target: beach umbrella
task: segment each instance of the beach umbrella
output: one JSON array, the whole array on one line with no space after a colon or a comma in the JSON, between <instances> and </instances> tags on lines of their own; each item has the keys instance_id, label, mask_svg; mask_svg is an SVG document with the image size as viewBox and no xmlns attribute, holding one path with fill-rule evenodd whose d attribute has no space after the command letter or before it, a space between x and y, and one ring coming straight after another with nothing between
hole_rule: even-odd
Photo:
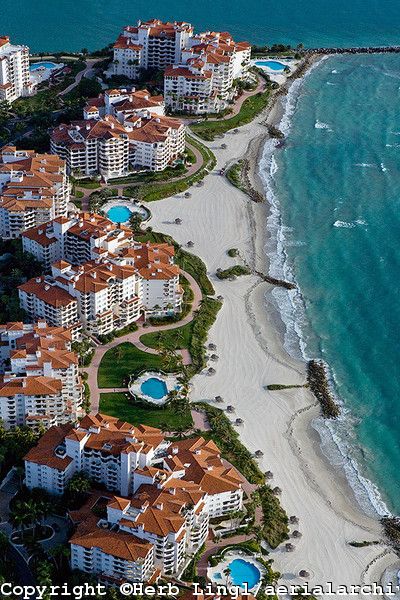
<instances>
[{"instance_id":1,"label":"beach umbrella","mask_svg":"<svg viewBox=\"0 0 400 600\"><path fill-rule=\"evenodd\" d=\"M212 354L210 358L212 359L210 360L217 361L219 359L218 355L214 354Z\"/></svg>"},{"instance_id":2,"label":"beach umbrella","mask_svg":"<svg viewBox=\"0 0 400 600\"><path fill-rule=\"evenodd\" d=\"M217 298L221 303L223 300L224 299L222 295L218 295Z\"/></svg>"},{"instance_id":3,"label":"beach umbrella","mask_svg":"<svg viewBox=\"0 0 400 600\"><path fill-rule=\"evenodd\" d=\"M216 346L214 343L209 343L208 346L209 349L212 350L216 350L217 347Z\"/></svg>"},{"instance_id":4,"label":"beach umbrella","mask_svg":"<svg viewBox=\"0 0 400 600\"><path fill-rule=\"evenodd\" d=\"M239 418L237 418L235 422L235 424L239 426L239 425L243 425L244 423L243 419Z\"/></svg>"},{"instance_id":5,"label":"beach umbrella","mask_svg":"<svg viewBox=\"0 0 400 600\"><path fill-rule=\"evenodd\" d=\"M294 516L290 516L289 521L292 524L297 524L299 521L298 517L297 517L293 515Z\"/></svg>"},{"instance_id":6,"label":"beach umbrella","mask_svg":"<svg viewBox=\"0 0 400 600\"><path fill-rule=\"evenodd\" d=\"M300 531L296 530L294 530L292 534L292 535L294 538L298 538L302 537L302 535Z\"/></svg>"},{"instance_id":7,"label":"beach umbrella","mask_svg":"<svg viewBox=\"0 0 400 600\"><path fill-rule=\"evenodd\" d=\"M300 570L299 575L300 577L304 578L308 578L310 577L310 573L308 571L304 570Z\"/></svg>"},{"instance_id":8,"label":"beach umbrella","mask_svg":"<svg viewBox=\"0 0 400 600\"><path fill-rule=\"evenodd\" d=\"M219 395L215 397L214 400L218 403L222 403L223 401L223 400L222 396Z\"/></svg>"},{"instance_id":9,"label":"beach umbrella","mask_svg":"<svg viewBox=\"0 0 400 600\"><path fill-rule=\"evenodd\" d=\"M235 408L231 405L228 405L227 408L227 412L229 413L233 413L235 412Z\"/></svg>"},{"instance_id":10,"label":"beach umbrella","mask_svg":"<svg viewBox=\"0 0 400 600\"><path fill-rule=\"evenodd\" d=\"M192 241L188 241L187 244L188 247L192 247L194 246L194 242Z\"/></svg>"},{"instance_id":11,"label":"beach umbrella","mask_svg":"<svg viewBox=\"0 0 400 600\"><path fill-rule=\"evenodd\" d=\"M227 149L227 145L228 144L225 143L221 144L221 149Z\"/></svg>"},{"instance_id":12,"label":"beach umbrella","mask_svg":"<svg viewBox=\"0 0 400 600\"><path fill-rule=\"evenodd\" d=\"M182 224L182 220L180 218L176 218L174 222L176 222L174 223L178 225Z\"/></svg>"},{"instance_id":13,"label":"beach umbrella","mask_svg":"<svg viewBox=\"0 0 400 600\"><path fill-rule=\"evenodd\" d=\"M189 192L185 192L184 196L186 197L184 198L187 198L191 197L191 193Z\"/></svg>"},{"instance_id":14,"label":"beach umbrella","mask_svg":"<svg viewBox=\"0 0 400 600\"><path fill-rule=\"evenodd\" d=\"M286 551L289 552L293 552L295 550L295 546L294 545L290 543L286 543L285 546Z\"/></svg>"},{"instance_id":15,"label":"beach umbrella","mask_svg":"<svg viewBox=\"0 0 400 600\"><path fill-rule=\"evenodd\" d=\"M265 478L268 479L272 479L273 477L273 473L272 471L269 471L265 472Z\"/></svg>"},{"instance_id":16,"label":"beach umbrella","mask_svg":"<svg viewBox=\"0 0 400 600\"><path fill-rule=\"evenodd\" d=\"M217 371L213 368L209 368L208 370L208 374L210 375L214 375L216 372Z\"/></svg>"},{"instance_id":17,"label":"beach umbrella","mask_svg":"<svg viewBox=\"0 0 400 600\"><path fill-rule=\"evenodd\" d=\"M272 490L274 495L280 495L282 492L281 488L277 487L276 487Z\"/></svg>"},{"instance_id":18,"label":"beach umbrella","mask_svg":"<svg viewBox=\"0 0 400 600\"><path fill-rule=\"evenodd\" d=\"M256 458L257 457L261 457L260 458L265 454L260 450L257 450L255 453Z\"/></svg>"}]
</instances>

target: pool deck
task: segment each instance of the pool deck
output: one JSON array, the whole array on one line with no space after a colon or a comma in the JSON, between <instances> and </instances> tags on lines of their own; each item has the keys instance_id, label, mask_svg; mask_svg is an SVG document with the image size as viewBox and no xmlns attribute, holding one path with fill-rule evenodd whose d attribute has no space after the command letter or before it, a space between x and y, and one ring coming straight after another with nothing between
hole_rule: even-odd
<instances>
[{"instance_id":1,"label":"pool deck","mask_svg":"<svg viewBox=\"0 0 400 600\"><path fill-rule=\"evenodd\" d=\"M213 567L209 566L207 570L207 578L211 581L215 583L221 580L222 584L223 584L225 576L223 572L225 569L230 568L231 563L237 560L245 561L253 566L258 570L259 578L256 584L249 589L250 592L255 595L258 593L262 580L263 576L265 573L265 569L257 559L256 555L252 554L247 554L239 549L235 550L234 548L227 552L219 564ZM240 585L236 584L231 580L228 584L234 586L241 587ZM216 579L215 575L222 575Z\"/></svg>"}]
</instances>

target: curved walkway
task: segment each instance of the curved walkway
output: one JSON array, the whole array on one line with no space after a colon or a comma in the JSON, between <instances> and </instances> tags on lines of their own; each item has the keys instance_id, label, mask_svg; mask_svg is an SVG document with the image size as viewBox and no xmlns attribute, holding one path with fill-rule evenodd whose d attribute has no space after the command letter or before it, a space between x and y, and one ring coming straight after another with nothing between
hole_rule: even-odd
<instances>
[{"instance_id":1,"label":"curved walkway","mask_svg":"<svg viewBox=\"0 0 400 600\"><path fill-rule=\"evenodd\" d=\"M174 329L181 327L191 322L195 311L199 308L202 298L202 293L200 288L195 279L189 274L182 270L181 273L187 279L191 286L194 296L193 302L189 314L179 321L165 325L144 327L140 325L138 330L132 333L117 338L106 344L97 347L90 366L82 370L88 374L87 382L90 390L91 398L91 412L98 413L99 407L100 393L110 391L110 389L99 388L97 378L98 372L103 356L108 350L117 346L124 342L130 342L138 348L143 351L156 354L156 350L144 346L140 341L140 337L145 334ZM118 390L123 388L114 388Z\"/></svg>"},{"instance_id":2,"label":"curved walkway","mask_svg":"<svg viewBox=\"0 0 400 600\"><path fill-rule=\"evenodd\" d=\"M120 185L116 185L111 181L108 183L100 183L100 187L95 189L89 189L81 187L77 183L75 187L77 190L82 192L86 195L80 199L76 199L81 201L83 211L88 212L89 210L89 198L91 193L105 189L112 188L117 188L119 196L123 195L123 189L130 187L138 187L145 184L142 182L133 182ZM187 178L195 174L203 168L204 160L202 155L198 148L193 145L188 141L186 141L187 147L192 151L195 156L196 160L187 170L184 174L164 181L160 181L158 185L173 183ZM155 182L148 185L158 184Z\"/></svg>"},{"instance_id":3,"label":"curved walkway","mask_svg":"<svg viewBox=\"0 0 400 600\"><path fill-rule=\"evenodd\" d=\"M58 96L63 96L67 94L79 84L83 77L86 77L88 74L92 69L94 64L100 60L98 59L89 59L86 61L86 65L84 69L78 72L73 83L72 83L66 88L60 92L59 92Z\"/></svg>"}]
</instances>

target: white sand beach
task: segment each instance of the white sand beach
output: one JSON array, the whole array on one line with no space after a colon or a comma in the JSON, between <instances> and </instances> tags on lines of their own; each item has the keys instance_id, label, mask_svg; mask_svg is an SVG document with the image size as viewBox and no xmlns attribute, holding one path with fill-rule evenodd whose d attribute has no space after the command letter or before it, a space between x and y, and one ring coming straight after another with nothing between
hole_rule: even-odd
<instances>
[{"instance_id":1,"label":"white sand beach","mask_svg":"<svg viewBox=\"0 0 400 600\"><path fill-rule=\"evenodd\" d=\"M249 263L266 272L263 251L267 204L256 204L217 173L218 169L244 156L256 160L259 143L266 130L260 123L266 115L241 128L237 134L227 133L223 139L208 144L218 159L217 170L205 178L203 187L192 187L192 197L184 198L183 194L150 204L153 217L149 224L156 230L168 233L184 246L189 239L195 243L192 251L204 260L217 294L224 297L223 306L210 332L209 341L216 344L219 361L212 364L218 372L213 376L202 374L195 376L192 399L210 401L217 395L222 395L226 404L234 405L236 412L232 418L241 417L245 423L239 430L242 441L251 451L262 450L265 454L259 465L263 471L271 470L274 474L271 484L282 489L281 501L288 515L298 515L302 539L292 541L297 548L291 554L280 548L273 553L274 567L281 572L283 584L300 584L299 571L305 569L310 572L310 584L319 586L331 580L334 585L354 585L379 580L385 567L396 564L396 555L383 544L356 548L349 545L348 541L381 540L380 522L367 516L359 509L352 491L344 477L334 470L320 454L318 437L309 422L319 411L314 398L306 388L270 392L263 389L268 383L301 384L305 382L305 365L289 357L283 349L276 326L276 315L267 312L264 302L264 294L269 285L255 276L245 276L233 281L220 281L215 276L216 269L229 267L239 261L226 253L229 248L238 248ZM177 216L183 220L181 226L172 223ZM226 151L220 148L222 142L228 144Z\"/></svg>"}]
</instances>

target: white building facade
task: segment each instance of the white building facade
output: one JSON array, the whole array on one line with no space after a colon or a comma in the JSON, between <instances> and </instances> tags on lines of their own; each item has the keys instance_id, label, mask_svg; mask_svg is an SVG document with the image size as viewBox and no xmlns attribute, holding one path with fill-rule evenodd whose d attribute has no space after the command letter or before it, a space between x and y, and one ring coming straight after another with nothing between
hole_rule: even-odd
<instances>
[{"instance_id":1,"label":"white building facade","mask_svg":"<svg viewBox=\"0 0 400 600\"><path fill-rule=\"evenodd\" d=\"M35 83L31 82L29 68L29 47L22 45L12 45L8 36L0 36L0 101L6 101L11 103L19 97L33 95L36 91Z\"/></svg>"},{"instance_id":2,"label":"white building facade","mask_svg":"<svg viewBox=\"0 0 400 600\"><path fill-rule=\"evenodd\" d=\"M83 387L78 368L78 356L71 350L72 334L70 329L49 327L44 320L34 324L10 323L0 326L0 417L7 428L24 425L35 427L39 424L48 427L73 420L82 414L82 393Z\"/></svg>"},{"instance_id":3,"label":"white building facade","mask_svg":"<svg viewBox=\"0 0 400 600\"><path fill-rule=\"evenodd\" d=\"M14 147L3 147L0 151L0 233L1 237L9 239L18 237L26 230L60 216L66 216L70 193L70 187L67 175L65 162L57 156L47 154L43 155L27 150L18 150Z\"/></svg>"}]
</instances>

